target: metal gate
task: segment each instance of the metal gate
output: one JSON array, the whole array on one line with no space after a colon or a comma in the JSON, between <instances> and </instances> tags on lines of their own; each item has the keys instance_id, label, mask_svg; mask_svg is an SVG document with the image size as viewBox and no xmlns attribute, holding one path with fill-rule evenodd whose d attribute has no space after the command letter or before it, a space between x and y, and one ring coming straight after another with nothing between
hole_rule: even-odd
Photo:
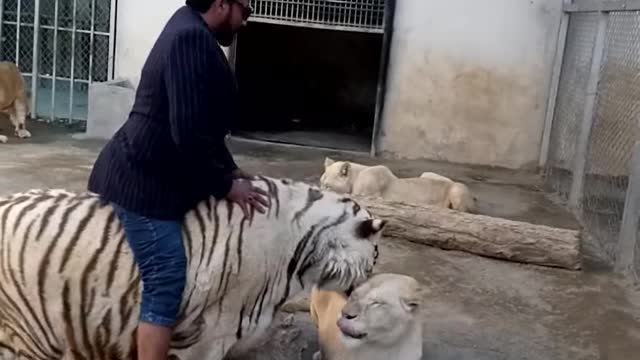
<instances>
[{"instance_id":1,"label":"metal gate","mask_svg":"<svg viewBox=\"0 0 640 360\"><path fill-rule=\"evenodd\" d=\"M86 121L88 104L88 87L90 83L111 80L113 76L113 61L116 0L0 0L0 59L15 62L21 70L29 89L31 117L51 121L75 122Z\"/></svg>"},{"instance_id":2,"label":"metal gate","mask_svg":"<svg viewBox=\"0 0 640 360\"><path fill-rule=\"evenodd\" d=\"M251 4L255 12L252 21L297 26L326 28L330 29L380 33L384 33L384 22L385 0L252 0Z\"/></svg>"}]
</instances>

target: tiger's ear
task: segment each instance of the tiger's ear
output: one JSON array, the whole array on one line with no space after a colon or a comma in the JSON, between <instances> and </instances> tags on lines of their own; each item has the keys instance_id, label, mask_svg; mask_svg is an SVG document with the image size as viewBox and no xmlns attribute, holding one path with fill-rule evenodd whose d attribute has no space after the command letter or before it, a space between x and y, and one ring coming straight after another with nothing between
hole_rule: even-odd
<instances>
[{"instance_id":1,"label":"tiger's ear","mask_svg":"<svg viewBox=\"0 0 640 360\"><path fill-rule=\"evenodd\" d=\"M324 167L326 168L330 166L335 163L335 160L332 159L328 157L326 157L324 163Z\"/></svg>"},{"instance_id":2,"label":"tiger's ear","mask_svg":"<svg viewBox=\"0 0 640 360\"><path fill-rule=\"evenodd\" d=\"M340 175L343 177L347 177L349 176L350 168L350 163L348 162L344 162L340 169Z\"/></svg>"},{"instance_id":3,"label":"tiger's ear","mask_svg":"<svg viewBox=\"0 0 640 360\"><path fill-rule=\"evenodd\" d=\"M370 219L364 221L359 224L358 229L358 234L360 238L367 238L378 233L383 230L387 223L385 220L377 219Z\"/></svg>"}]
</instances>

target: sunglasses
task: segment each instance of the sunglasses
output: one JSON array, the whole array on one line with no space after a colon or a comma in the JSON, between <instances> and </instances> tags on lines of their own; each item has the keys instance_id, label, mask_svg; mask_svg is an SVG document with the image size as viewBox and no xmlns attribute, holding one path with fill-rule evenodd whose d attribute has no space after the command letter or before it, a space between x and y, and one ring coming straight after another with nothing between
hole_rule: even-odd
<instances>
[{"instance_id":1,"label":"sunglasses","mask_svg":"<svg viewBox=\"0 0 640 360\"><path fill-rule=\"evenodd\" d=\"M230 3L234 3L238 5L242 8L242 14L243 18L245 21L251 16L253 12L253 8L249 5L245 5L239 1L237 0L229 0Z\"/></svg>"}]
</instances>

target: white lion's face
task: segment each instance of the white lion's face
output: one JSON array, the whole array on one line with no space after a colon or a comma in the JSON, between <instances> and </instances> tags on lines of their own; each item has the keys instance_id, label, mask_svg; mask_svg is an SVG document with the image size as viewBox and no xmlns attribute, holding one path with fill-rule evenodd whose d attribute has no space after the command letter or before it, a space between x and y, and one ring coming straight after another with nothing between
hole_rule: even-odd
<instances>
[{"instance_id":1,"label":"white lion's face","mask_svg":"<svg viewBox=\"0 0 640 360\"><path fill-rule=\"evenodd\" d=\"M408 276L395 274L380 274L374 276L368 281L353 291L343 309L342 314L337 323L345 345L352 349L361 346L381 345L390 347L402 340L416 325L420 326L418 318L419 296L419 283L413 278Z\"/></svg>"},{"instance_id":2,"label":"white lion's face","mask_svg":"<svg viewBox=\"0 0 640 360\"><path fill-rule=\"evenodd\" d=\"M351 192L353 183L351 167L349 162L341 161L335 161L329 158L325 158L325 169L320 179L320 185L322 189L329 190L340 193L347 194Z\"/></svg>"},{"instance_id":3,"label":"white lion's face","mask_svg":"<svg viewBox=\"0 0 640 360\"><path fill-rule=\"evenodd\" d=\"M304 278L303 285L306 289L315 284L321 289L345 292L350 291L368 278L372 272L378 255L378 242L386 224L383 220L374 218L367 210L360 207L357 203L350 199L337 197L333 194L327 194L326 202L333 202L332 211L336 209L334 202L338 201L341 213L336 216L326 217L326 221L319 223L309 235L307 252L299 270ZM323 210L320 206L318 210L320 217Z\"/></svg>"}]
</instances>

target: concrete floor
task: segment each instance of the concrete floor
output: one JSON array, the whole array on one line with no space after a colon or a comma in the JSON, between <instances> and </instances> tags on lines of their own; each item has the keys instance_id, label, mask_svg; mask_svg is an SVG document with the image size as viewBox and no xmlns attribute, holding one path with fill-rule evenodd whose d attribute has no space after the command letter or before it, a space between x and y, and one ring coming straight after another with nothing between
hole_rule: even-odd
<instances>
[{"instance_id":1,"label":"concrete floor","mask_svg":"<svg viewBox=\"0 0 640 360\"><path fill-rule=\"evenodd\" d=\"M640 291L616 275L600 260L600 249L588 239L584 242L586 267L581 273L517 264L391 240L382 244L379 271L405 273L415 276L430 289L430 295L424 299L423 317L425 324L424 359L438 360L467 359L561 359L574 360L587 359L632 360L640 355ZM66 129L38 124L28 124L34 138L24 141L11 137L8 144L0 145L0 194L38 187L62 187L73 190L83 190L92 163L103 143L74 140ZM484 214L574 229L578 226L568 213L549 202L540 191L540 179L530 174L484 168L473 168L420 161L384 162L401 176L417 175L424 171L434 171L468 183L479 199L480 211ZM324 156L329 155L369 163L373 160L357 155L339 154L325 151L233 141L231 147L239 164L250 171L316 182L321 174ZM251 359L309 359L316 346L314 331L306 314L297 314L292 329L277 329L274 341ZM275 357L267 350L275 348L289 352ZM303 358L290 353L306 347ZM8 126L0 121L0 129L7 133Z\"/></svg>"}]
</instances>

